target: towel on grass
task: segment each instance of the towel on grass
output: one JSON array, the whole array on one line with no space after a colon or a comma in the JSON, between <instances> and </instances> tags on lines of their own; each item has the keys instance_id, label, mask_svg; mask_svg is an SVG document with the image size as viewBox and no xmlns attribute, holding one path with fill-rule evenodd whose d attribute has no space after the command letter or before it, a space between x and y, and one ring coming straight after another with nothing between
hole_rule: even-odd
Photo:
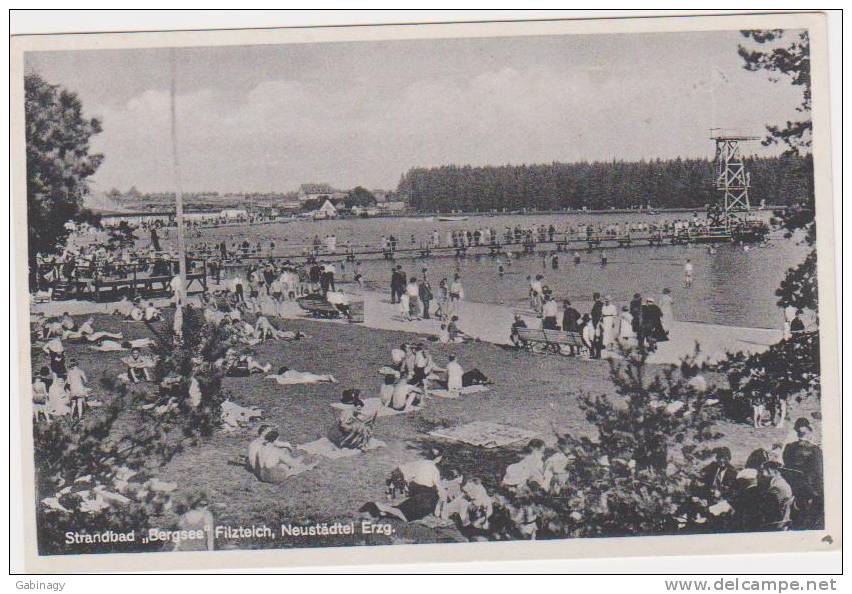
<instances>
[{"instance_id":1,"label":"towel on grass","mask_svg":"<svg viewBox=\"0 0 852 594\"><path fill-rule=\"evenodd\" d=\"M264 377L274 380L281 385L298 385L307 384L330 383L337 383L337 380L332 375L328 374L322 375L309 372L296 372L288 376L277 374L271 374Z\"/></svg>"},{"instance_id":2,"label":"towel on grass","mask_svg":"<svg viewBox=\"0 0 852 594\"><path fill-rule=\"evenodd\" d=\"M477 421L470 423L450 428L444 428L429 432L432 436L456 442L460 442L489 449L505 446L521 442L526 442L537 436L537 433L507 425L490 422Z\"/></svg>"},{"instance_id":3,"label":"towel on grass","mask_svg":"<svg viewBox=\"0 0 852 594\"><path fill-rule=\"evenodd\" d=\"M363 410L365 415L369 416L376 412L377 417L382 417L393 416L407 413L417 411L422 409L422 405L414 406L401 410L397 410L386 406L381 403L381 399L377 397L363 399L364 405ZM350 411L354 409L353 405L336 402L329 405L334 409L341 411Z\"/></svg>"},{"instance_id":4,"label":"towel on grass","mask_svg":"<svg viewBox=\"0 0 852 594\"><path fill-rule=\"evenodd\" d=\"M473 385L460 388L460 395L466 395L480 393L489 391L489 387L482 385ZM429 395L447 399L459 398L458 396L452 395L447 389L437 389L439 390L429 389Z\"/></svg>"},{"instance_id":5,"label":"towel on grass","mask_svg":"<svg viewBox=\"0 0 852 594\"><path fill-rule=\"evenodd\" d=\"M314 455L321 456L331 459L347 458L359 455L363 451L358 449L345 448L341 448L337 446L326 437L324 437L314 441L299 445L298 449ZM369 451L374 450L387 445L386 443L373 437L365 450Z\"/></svg>"},{"instance_id":6,"label":"towel on grass","mask_svg":"<svg viewBox=\"0 0 852 594\"><path fill-rule=\"evenodd\" d=\"M255 407L244 407L227 400L221 404L221 417L223 424L223 430L227 432L233 431L247 424L254 419L262 417L262 411Z\"/></svg>"}]
</instances>

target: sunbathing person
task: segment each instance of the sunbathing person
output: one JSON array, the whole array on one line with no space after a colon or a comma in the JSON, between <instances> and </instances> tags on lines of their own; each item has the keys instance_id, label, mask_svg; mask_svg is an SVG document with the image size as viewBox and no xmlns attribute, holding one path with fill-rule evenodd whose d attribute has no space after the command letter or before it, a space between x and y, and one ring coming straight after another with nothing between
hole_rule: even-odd
<instances>
[{"instance_id":1,"label":"sunbathing person","mask_svg":"<svg viewBox=\"0 0 852 594\"><path fill-rule=\"evenodd\" d=\"M485 530L489 528L489 521L493 513L493 501L478 477L472 477L465 482L462 487L463 496L469 503L467 518L462 518L462 525L469 525L475 528Z\"/></svg>"},{"instance_id":2,"label":"sunbathing person","mask_svg":"<svg viewBox=\"0 0 852 594\"><path fill-rule=\"evenodd\" d=\"M139 348L132 348L130 356L121 359L127 368L127 372L128 380L132 383L139 383L145 381L152 382L152 377L151 370L154 366L154 362L147 357L142 356Z\"/></svg>"},{"instance_id":3,"label":"sunbathing person","mask_svg":"<svg viewBox=\"0 0 852 594\"><path fill-rule=\"evenodd\" d=\"M271 368L271 363L263 365L256 361L248 351L239 354L233 349L228 349L224 357L217 361L218 366L222 368L227 376L232 377L247 377L254 373L268 373Z\"/></svg>"},{"instance_id":4,"label":"sunbathing person","mask_svg":"<svg viewBox=\"0 0 852 594\"><path fill-rule=\"evenodd\" d=\"M258 428L257 437L249 443L247 456L245 460L246 467L256 476L258 476L258 472L259 462L258 458L261 450L266 443L265 435L274 428L268 424L263 424Z\"/></svg>"},{"instance_id":5,"label":"sunbathing person","mask_svg":"<svg viewBox=\"0 0 852 594\"><path fill-rule=\"evenodd\" d=\"M255 330L253 326L247 322L240 320L236 321L232 321L226 316L224 323L232 332L232 336L238 341L250 346L254 346L260 343L261 339L255 336Z\"/></svg>"},{"instance_id":6,"label":"sunbathing person","mask_svg":"<svg viewBox=\"0 0 852 594\"><path fill-rule=\"evenodd\" d=\"M123 335L120 333L114 333L103 331L95 331L92 325L94 321L91 316L76 330L66 330L63 335L63 339L76 340L85 339L89 342L98 342L104 339L122 340Z\"/></svg>"},{"instance_id":7,"label":"sunbathing person","mask_svg":"<svg viewBox=\"0 0 852 594\"><path fill-rule=\"evenodd\" d=\"M417 344L414 349L415 356L414 361L414 367L412 377L412 383L422 390L423 395L428 396L428 384L431 374L436 371L445 371L444 369L437 367L428 351L424 348L422 344Z\"/></svg>"},{"instance_id":8,"label":"sunbathing person","mask_svg":"<svg viewBox=\"0 0 852 594\"><path fill-rule=\"evenodd\" d=\"M541 439L535 438L530 441L525 449L525 456L518 462L507 467L501 484L517 492L525 492L533 485L546 488L547 484L544 475L544 458L545 444Z\"/></svg>"},{"instance_id":9,"label":"sunbathing person","mask_svg":"<svg viewBox=\"0 0 852 594\"><path fill-rule=\"evenodd\" d=\"M277 430L271 429L263 434L264 443L256 453L256 476L263 482L278 484L289 478L315 466L316 462L309 464L305 463L305 458L296 455L293 447L288 443L278 441L279 434Z\"/></svg>"},{"instance_id":10,"label":"sunbathing person","mask_svg":"<svg viewBox=\"0 0 852 594\"><path fill-rule=\"evenodd\" d=\"M56 319L48 319L42 323L42 338L46 340L55 337L63 336L65 330L62 325L60 320Z\"/></svg>"},{"instance_id":11,"label":"sunbathing person","mask_svg":"<svg viewBox=\"0 0 852 594\"><path fill-rule=\"evenodd\" d=\"M91 346L90 349L101 352L110 352L131 350L135 348L140 349L150 347L154 345L155 341L149 338L143 338L120 342L110 339L99 340L101 341L95 346Z\"/></svg>"},{"instance_id":12,"label":"sunbathing person","mask_svg":"<svg viewBox=\"0 0 852 594\"><path fill-rule=\"evenodd\" d=\"M297 340L306 336L302 333L289 331L279 330L273 326L266 316L260 315L257 319L253 328L253 336L258 339L263 340L271 339L288 340Z\"/></svg>"},{"instance_id":13,"label":"sunbathing person","mask_svg":"<svg viewBox=\"0 0 852 594\"><path fill-rule=\"evenodd\" d=\"M113 310L113 315L119 315L125 318L129 318L131 313L134 308L134 303L129 300L125 295L116 305Z\"/></svg>"},{"instance_id":14,"label":"sunbathing person","mask_svg":"<svg viewBox=\"0 0 852 594\"><path fill-rule=\"evenodd\" d=\"M396 381L397 383L397 376L393 374L384 374L384 380L379 392L380 401L383 406L390 407L393 397Z\"/></svg>"},{"instance_id":15,"label":"sunbathing person","mask_svg":"<svg viewBox=\"0 0 852 594\"><path fill-rule=\"evenodd\" d=\"M493 499L489 495L479 479L473 476L463 483L463 477L459 476L443 482L446 490L446 500L440 499L435 510L435 515L443 519L453 519L462 527L483 530L487 529L489 525L489 520L493 513Z\"/></svg>"},{"instance_id":16,"label":"sunbathing person","mask_svg":"<svg viewBox=\"0 0 852 594\"><path fill-rule=\"evenodd\" d=\"M447 501L447 492L437 465L441 460L441 453L434 449L429 455L429 459L422 459L399 465L391 474L386 482L388 497L393 498L399 493L406 494L407 498L394 507L405 521L411 521L423 518L434 513L439 501Z\"/></svg>"},{"instance_id":17,"label":"sunbathing person","mask_svg":"<svg viewBox=\"0 0 852 594\"><path fill-rule=\"evenodd\" d=\"M298 384L331 383L337 383L336 378L330 374L316 374L309 372L301 372L282 365L277 374L266 375L267 378L275 379L278 383L283 385Z\"/></svg>"},{"instance_id":18,"label":"sunbathing person","mask_svg":"<svg viewBox=\"0 0 852 594\"><path fill-rule=\"evenodd\" d=\"M69 312L64 312L60 321L63 329L68 331L76 329L77 324L74 320L70 315Z\"/></svg>"},{"instance_id":19,"label":"sunbathing person","mask_svg":"<svg viewBox=\"0 0 852 594\"><path fill-rule=\"evenodd\" d=\"M144 317L145 321L151 321L160 320L162 316L160 310L154 306L153 302L149 302L148 306L144 310Z\"/></svg>"},{"instance_id":20,"label":"sunbathing person","mask_svg":"<svg viewBox=\"0 0 852 594\"><path fill-rule=\"evenodd\" d=\"M398 379L394 385L390 403L387 407L400 411L406 410L410 407L415 406L419 406L422 401L422 392L416 386L411 384L407 378L403 377Z\"/></svg>"},{"instance_id":21,"label":"sunbathing person","mask_svg":"<svg viewBox=\"0 0 852 594\"><path fill-rule=\"evenodd\" d=\"M405 362L408 346L406 343L402 343L399 348L392 349L391 354L391 367L399 374L401 374L404 362Z\"/></svg>"},{"instance_id":22,"label":"sunbathing person","mask_svg":"<svg viewBox=\"0 0 852 594\"><path fill-rule=\"evenodd\" d=\"M364 403L359 399L353 403L353 409L339 417L336 427L336 435L332 435L331 441L339 448L344 448L366 450L373 436L373 427L378 411L369 414L364 411Z\"/></svg>"},{"instance_id":23,"label":"sunbathing person","mask_svg":"<svg viewBox=\"0 0 852 594\"><path fill-rule=\"evenodd\" d=\"M473 337L461 331L458 325L459 317L454 315L447 326L447 331L450 342L459 343L470 342L475 340Z\"/></svg>"},{"instance_id":24,"label":"sunbathing person","mask_svg":"<svg viewBox=\"0 0 852 594\"><path fill-rule=\"evenodd\" d=\"M137 298L131 302L125 297L116 304L113 314L121 316L128 320L135 321L142 321L146 315L141 305L141 299Z\"/></svg>"}]
</instances>

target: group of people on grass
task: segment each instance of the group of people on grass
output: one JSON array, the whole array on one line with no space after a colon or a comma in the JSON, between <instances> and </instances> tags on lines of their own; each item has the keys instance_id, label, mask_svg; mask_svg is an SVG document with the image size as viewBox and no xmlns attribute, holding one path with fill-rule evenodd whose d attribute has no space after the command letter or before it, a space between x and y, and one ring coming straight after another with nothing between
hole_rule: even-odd
<instances>
[{"instance_id":1,"label":"group of people on grass","mask_svg":"<svg viewBox=\"0 0 852 594\"><path fill-rule=\"evenodd\" d=\"M124 340L121 333L94 330L94 317L89 316L79 324L67 311L61 317L47 318L40 314L33 315L32 338L48 361L32 379L34 416L48 420L67 415L77 418L82 417L86 408L100 406L101 402L94 396L87 374L81 367L77 357L67 357L66 343L82 343L97 352L130 351L130 356L121 359L126 369L117 379L131 383L151 381L151 371L155 363L153 359L142 354L142 349L152 346L155 342L149 338Z\"/></svg>"},{"instance_id":2,"label":"group of people on grass","mask_svg":"<svg viewBox=\"0 0 852 594\"><path fill-rule=\"evenodd\" d=\"M711 532L732 531L754 532L760 531L821 528L823 514L823 464L821 448L815 442L810 421L802 416L794 423L796 438L785 444L776 444L769 450L758 448L750 454L742 467L733 466L730 448L724 446L715 448L713 461L696 472L689 490L691 496L671 518L673 526L691 531L705 529ZM565 496L578 487L571 482L574 462L573 441L560 434L554 450L547 448L542 440L536 438L530 441L521 460L507 467L500 484L512 497L495 496L495 503L505 509L517 529L526 537L534 538L541 527L541 521L533 506L517 504L532 491L542 490L554 496ZM638 471L632 461L622 465L618 472L630 474ZM578 522L583 520L583 509L571 513ZM601 460L601 464L612 464L616 461Z\"/></svg>"}]
</instances>

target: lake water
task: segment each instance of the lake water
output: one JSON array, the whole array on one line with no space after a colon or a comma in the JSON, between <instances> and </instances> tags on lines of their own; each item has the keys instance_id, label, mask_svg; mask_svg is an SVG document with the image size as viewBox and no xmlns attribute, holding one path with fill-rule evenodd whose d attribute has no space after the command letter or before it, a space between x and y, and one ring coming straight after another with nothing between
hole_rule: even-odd
<instances>
[{"instance_id":1,"label":"lake water","mask_svg":"<svg viewBox=\"0 0 852 594\"><path fill-rule=\"evenodd\" d=\"M434 257L426 259L401 258L399 262L409 275L421 276L424 266L436 294L439 280L457 271L461 274L467 300L503 304L521 309L527 307L528 275L542 274L559 299L569 299L583 311L589 310L592 292L610 295L618 305L626 304L635 292L658 298L664 288L672 289L675 315L680 320L749 327L780 328L783 321L775 292L787 269L803 260L809 249L791 239L785 239L780 231L772 231L768 244L747 250L731 244L719 244L712 255L703 245L618 248L607 249L608 264L600 265L600 254L581 251L581 263L574 264L570 253L559 254L559 269L553 271L549 258L543 261L540 255L517 255L509 260L501 256L506 271L502 278L498 275L496 258L486 256L462 258ZM189 243L228 241L275 242L276 252L296 254L316 236L335 235L339 244L377 247L381 236L392 234L406 247L428 242L434 229L439 231L442 244L448 231L492 227L501 235L505 226L519 226L599 224L689 218L691 213L619 214L525 215L504 215L492 217L471 217L467 221L449 222L408 218L348 219L205 229ZM364 279L370 286L388 290L391 263L381 259L365 259L360 263ZM683 266L688 257L692 262L696 273L691 288L683 287ZM337 264L339 276L351 277L353 264ZM174 234L172 229L164 243L170 244Z\"/></svg>"}]
</instances>

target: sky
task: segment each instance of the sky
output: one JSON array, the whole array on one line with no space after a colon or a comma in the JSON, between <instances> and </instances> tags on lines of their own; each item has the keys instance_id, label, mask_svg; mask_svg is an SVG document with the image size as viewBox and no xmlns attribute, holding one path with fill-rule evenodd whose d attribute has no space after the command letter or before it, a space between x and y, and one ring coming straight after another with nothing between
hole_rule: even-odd
<instances>
[{"instance_id":1,"label":"sky","mask_svg":"<svg viewBox=\"0 0 852 594\"><path fill-rule=\"evenodd\" d=\"M713 157L710 127L762 136L766 124L795 119L801 91L783 80L774 84L766 74L745 72L736 47L745 41L737 31L673 33L535 36L468 39L385 41L187 48L176 50L178 140L183 191L290 191L307 182L327 182L336 187L395 188L401 175L411 167L449 164L492 165L625 159ZM105 155L104 163L92 178L94 192L136 187L141 191L174 191L169 125L170 50L165 49L29 52L25 57L26 69L79 94L86 116L100 118L104 132L92 139L92 149ZM779 151L751 142L746 153L774 154Z\"/></svg>"}]
</instances>

